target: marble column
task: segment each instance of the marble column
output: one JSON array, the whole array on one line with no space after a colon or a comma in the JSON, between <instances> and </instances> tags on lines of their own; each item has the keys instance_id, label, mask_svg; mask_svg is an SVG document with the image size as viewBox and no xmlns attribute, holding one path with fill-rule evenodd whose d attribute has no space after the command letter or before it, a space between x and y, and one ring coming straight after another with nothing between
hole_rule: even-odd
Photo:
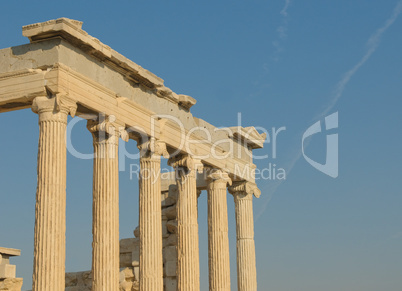
<instances>
[{"instance_id":1,"label":"marble column","mask_svg":"<svg viewBox=\"0 0 402 291\"><path fill-rule=\"evenodd\" d=\"M177 212L177 220L178 224L177 233L177 237L178 241L177 246L178 253L177 272L177 291L200 291L199 258L199 244L198 229L197 200L196 177L197 171L202 171L202 163L198 160L194 159L189 156L177 156L168 160L169 164L175 168L178 189Z\"/></svg>"},{"instance_id":2,"label":"marble column","mask_svg":"<svg viewBox=\"0 0 402 291\"><path fill-rule=\"evenodd\" d=\"M111 118L100 121L88 120L87 126L88 130L92 133L94 150L93 175L93 224L92 231L93 235L92 250L92 291L112 291L119 290L119 195L118 142L122 127L113 122Z\"/></svg>"},{"instance_id":3,"label":"marble column","mask_svg":"<svg viewBox=\"0 0 402 291\"><path fill-rule=\"evenodd\" d=\"M32 110L39 115L39 137L37 174L38 172L36 199L34 241L34 259L32 291L61 291L65 289L65 241L66 219L66 133L67 117L69 113L74 116L76 109L76 103L66 98L58 96L53 98L43 97L36 97L33 102Z\"/></svg>"},{"instance_id":4,"label":"marble column","mask_svg":"<svg viewBox=\"0 0 402 291\"><path fill-rule=\"evenodd\" d=\"M227 184L231 185L231 180L228 176L228 174L220 170L211 170L207 178L208 182L207 191L208 189L208 244L209 266L209 291L230 291L230 260L228 230L227 197Z\"/></svg>"},{"instance_id":5,"label":"marble column","mask_svg":"<svg viewBox=\"0 0 402 291\"><path fill-rule=\"evenodd\" d=\"M246 182L236 182L229 188L229 192L234 196L235 207L237 246L237 267L238 289L240 291L257 291L256 264L254 234L253 205L253 195L258 198L260 195L260 191L254 183Z\"/></svg>"},{"instance_id":6,"label":"marble column","mask_svg":"<svg viewBox=\"0 0 402 291\"><path fill-rule=\"evenodd\" d=\"M152 138L148 141L139 143L138 147L140 150L140 166L139 189L139 232L140 236L139 291L163 291L163 271L162 240L162 226L161 203L161 189L160 170L161 154L167 159L168 155L165 144L155 140L155 138Z\"/></svg>"}]
</instances>

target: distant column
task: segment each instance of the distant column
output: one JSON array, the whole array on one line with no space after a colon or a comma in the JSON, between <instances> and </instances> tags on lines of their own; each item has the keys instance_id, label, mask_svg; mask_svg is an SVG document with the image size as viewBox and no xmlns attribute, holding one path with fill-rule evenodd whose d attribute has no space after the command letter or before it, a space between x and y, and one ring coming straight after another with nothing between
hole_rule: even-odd
<instances>
[{"instance_id":1,"label":"distant column","mask_svg":"<svg viewBox=\"0 0 402 291\"><path fill-rule=\"evenodd\" d=\"M255 184L248 182L236 182L233 186L229 187L229 192L234 196L235 208L237 244L237 267L238 289L240 291L257 291L256 264L254 234L253 206L252 202L253 196L260 197L260 191Z\"/></svg>"},{"instance_id":2,"label":"distant column","mask_svg":"<svg viewBox=\"0 0 402 291\"><path fill-rule=\"evenodd\" d=\"M34 246L34 259L32 291L61 291L65 289L65 241L66 219L66 133L67 117L69 113L74 116L76 109L76 103L63 97L58 96L53 98L43 97L37 97L33 100L32 110L39 115L39 130L38 163L37 169L38 175L36 198L35 223Z\"/></svg>"},{"instance_id":3,"label":"distant column","mask_svg":"<svg viewBox=\"0 0 402 291\"><path fill-rule=\"evenodd\" d=\"M92 252L92 291L114 291L119 290L119 200L118 155L118 142L121 131L118 126L109 117L107 120L99 121L88 120L87 129L92 133L94 150L93 175L93 226L92 231L93 235Z\"/></svg>"},{"instance_id":4,"label":"distant column","mask_svg":"<svg viewBox=\"0 0 402 291\"><path fill-rule=\"evenodd\" d=\"M140 160L139 197L139 223L140 245L140 261L139 265L140 269L139 284L140 291L163 291L163 266L162 243L162 226L161 203L161 188L160 169L161 155L168 158L168 154L165 144L157 141L152 137L149 141L141 142L138 146L141 155Z\"/></svg>"},{"instance_id":5,"label":"distant column","mask_svg":"<svg viewBox=\"0 0 402 291\"><path fill-rule=\"evenodd\" d=\"M208 231L209 277L209 291L230 291L230 259L228 231L227 197L227 184L231 184L231 180L228 176L228 174L220 170L215 170L210 173L207 178L208 182Z\"/></svg>"},{"instance_id":6,"label":"distant column","mask_svg":"<svg viewBox=\"0 0 402 291\"><path fill-rule=\"evenodd\" d=\"M178 252L177 275L177 291L200 291L199 258L199 248L197 203L196 172L202 170L202 165L200 161L187 156L180 156L169 159L169 164L175 168L178 189L177 212L177 223L178 221L177 236L178 242L177 246Z\"/></svg>"}]
</instances>

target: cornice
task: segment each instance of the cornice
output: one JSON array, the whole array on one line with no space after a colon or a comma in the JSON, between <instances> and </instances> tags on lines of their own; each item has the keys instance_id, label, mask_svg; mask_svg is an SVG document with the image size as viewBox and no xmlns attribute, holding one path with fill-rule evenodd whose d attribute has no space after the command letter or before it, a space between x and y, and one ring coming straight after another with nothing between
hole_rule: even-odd
<instances>
[{"instance_id":1,"label":"cornice","mask_svg":"<svg viewBox=\"0 0 402 291\"><path fill-rule=\"evenodd\" d=\"M196 103L195 99L186 95L179 95L175 93L169 88L164 85L164 80L160 78L122 55L97 39L89 35L86 31L82 30L82 22L66 18L58 18L60 19L50 20L45 22L28 25L22 28L24 36L28 37L31 43L45 40L56 37L60 37L64 39L68 42L84 51L86 53L98 59L107 65L113 67L123 75L128 78L150 90L158 96L176 104L188 110Z\"/></svg>"}]
</instances>

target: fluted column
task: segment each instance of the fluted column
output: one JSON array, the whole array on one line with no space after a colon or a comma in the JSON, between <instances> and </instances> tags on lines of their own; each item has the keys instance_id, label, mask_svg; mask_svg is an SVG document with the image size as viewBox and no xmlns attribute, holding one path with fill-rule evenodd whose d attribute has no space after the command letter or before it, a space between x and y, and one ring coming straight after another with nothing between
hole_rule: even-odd
<instances>
[{"instance_id":1,"label":"fluted column","mask_svg":"<svg viewBox=\"0 0 402 291\"><path fill-rule=\"evenodd\" d=\"M140 270L139 281L139 285L140 291L163 291L163 268L162 245L162 228L161 203L160 159L162 154L166 158L168 155L165 144L152 138L148 141L139 143L138 147L141 153L140 164L139 193L139 221L140 243L140 261L139 266Z\"/></svg>"},{"instance_id":2,"label":"fluted column","mask_svg":"<svg viewBox=\"0 0 402 291\"><path fill-rule=\"evenodd\" d=\"M255 184L248 182L238 182L229 188L229 192L234 196L235 207L237 246L237 267L238 289L240 291L257 291L256 264L254 234L253 206L252 202L253 196L260 197L260 192Z\"/></svg>"},{"instance_id":3,"label":"fluted column","mask_svg":"<svg viewBox=\"0 0 402 291\"><path fill-rule=\"evenodd\" d=\"M220 170L216 170L210 172L207 178L208 180L208 250L209 260L209 291L230 291L230 271L228 227L227 200L227 184L231 184L231 180L228 176L228 174Z\"/></svg>"},{"instance_id":4,"label":"fluted column","mask_svg":"<svg viewBox=\"0 0 402 291\"><path fill-rule=\"evenodd\" d=\"M107 120L99 121L88 120L87 127L93 136L94 155L93 170L93 224L92 231L93 235L92 252L92 291L114 291L119 290L119 190L118 167L118 142L121 131L118 126L109 117Z\"/></svg>"},{"instance_id":5,"label":"fluted column","mask_svg":"<svg viewBox=\"0 0 402 291\"><path fill-rule=\"evenodd\" d=\"M34 259L32 291L60 291L65 289L65 241L66 219L66 133L67 117L70 112L73 117L76 109L76 104L65 98L58 96L53 98L43 97L36 97L33 103L32 110L39 115L39 137L37 174L38 172L37 184L35 218L34 245Z\"/></svg>"},{"instance_id":6,"label":"fluted column","mask_svg":"<svg viewBox=\"0 0 402 291\"><path fill-rule=\"evenodd\" d=\"M169 159L169 164L175 168L178 189L177 212L177 223L178 221L177 236L178 241L177 248L178 252L177 273L177 291L200 291L199 258L199 249L197 203L196 172L202 170L202 165L200 161L187 156L180 156Z\"/></svg>"}]
</instances>

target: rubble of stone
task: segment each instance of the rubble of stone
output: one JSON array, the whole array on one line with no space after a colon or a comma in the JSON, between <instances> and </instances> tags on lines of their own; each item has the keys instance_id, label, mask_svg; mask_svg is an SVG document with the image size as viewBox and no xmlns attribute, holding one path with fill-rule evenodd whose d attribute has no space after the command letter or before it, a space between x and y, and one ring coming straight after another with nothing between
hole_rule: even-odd
<instances>
[{"instance_id":1,"label":"rubble of stone","mask_svg":"<svg viewBox=\"0 0 402 291\"><path fill-rule=\"evenodd\" d=\"M10 257L16 256L20 256L21 252L20 250L0 247L0 291L20 291L23 284L23 278L16 278L16 266L11 264L10 263Z\"/></svg>"}]
</instances>

